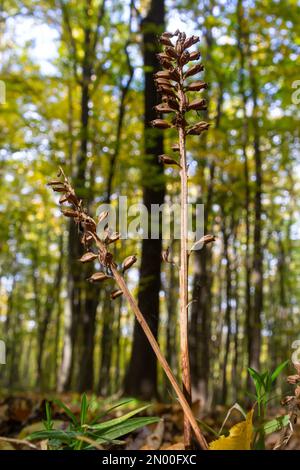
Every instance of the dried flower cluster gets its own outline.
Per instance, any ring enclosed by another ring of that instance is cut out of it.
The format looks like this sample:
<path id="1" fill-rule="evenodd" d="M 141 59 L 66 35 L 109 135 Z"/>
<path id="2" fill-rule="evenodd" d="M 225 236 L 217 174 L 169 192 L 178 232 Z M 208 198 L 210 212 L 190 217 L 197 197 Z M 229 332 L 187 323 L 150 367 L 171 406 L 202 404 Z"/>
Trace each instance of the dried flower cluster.
<path id="1" fill-rule="evenodd" d="M 112 253 L 109 250 L 109 246 L 120 238 L 119 234 L 110 231 L 108 224 L 104 227 L 104 234 L 100 237 L 97 233 L 97 224 L 95 220 L 87 214 L 83 206 L 82 200 L 78 198 L 72 186 L 65 175 L 61 168 L 58 174 L 58 179 L 52 180 L 48 184 L 55 192 L 62 193 L 59 203 L 62 204 L 61 211 L 65 216 L 73 219 L 80 229 L 81 237 L 81 241 L 87 251 L 83 255 L 79 261 L 82 263 L 88 263 L 97 260 L 101 268 L 91 276 L 88 280 L 93 283 L 99 283 L 112 278 L 117 284 L 118 288 L 112 291 L 110 295 L 112 300 L 123 294 L 129 304 L 148 340 L 157 358 L 168 378 L 178 398 L 179 402 L 199 444 L 203 450 L 207 450 L 208 446 L 190 407 L 169 365 L 161 351 L 157 342 L 150 328 L 131 293 L 128 288 L 123 276 L 124 274 L 137 260 L 135 255 L 128 256 L 120 265 L 115 264 Z M 102 212 L 98 219 L 98 223 L 105 221 L 108 217 L 108 212 Z M 65 207 L 64 203 L 68 203 Z"/>
<path id="2" fill-rule="evenodd" d="M 209 128 L 209 124 L 203 120 L 193 124 L 189 124 L 186 119 L 186 114 L 190 111 L 202 111 L 207 109 L 207 105 L 205 99 L 200 98 L 189 100 L 189 92 L 200 92 L 208 87 L 206 82 L 198 80 L 195 82 L 194 77 L 205 69 L 202 63 L 196 64 L 188 68 L 186 66 L 192 61 L 197 61 L 200 57 L 200 52 L 189 52 L 188 49 L 199 42 L 199 38 L 195 36 L 187 38 L 185 33 L 177 31 L 174 33 L 163 32 L 160 40 L 164 47 L 164 51 L 158 55 L 159 60 L 164 70 L 160 71 L 155 74 L 155 81 L 157 86 L 157 90 L 161 96 L 162 102 L 155 107 L 158 114 L 159 118 L 152 121 L 152 126 L 162 129 L 175 128 L 183 130 L 184 135 L 200 135 Z M 177 165 L 183 167 L 177 161 L 167 155 L 161 155 L 159 158 L 162 163 L 169 165 Z M 173 115 L 171 120 L 162 119 L 162 114 L 169 114 Z M 172 146 L 173 151 L 179 152 L 181 147 L 177 143 Z M 173 36 L 177 38 L 174 45 L 172 41 Z"/>
<path id="3" fill-rule="evenodd" d="M 83 263 L 89 263 L 98 260 L 100 266 L 99 270 L 91 275 L 88 279 L 91 283 L 99 283 L 114 277 L 113 268 L 118 269 L 123 275 L 137 260 L 136 256 L 132 255 L 126 258 L 119 267 L 113 260 L 113 256 L 109 249 L 109 245 L 116 242 L 120 238 L 120 234 L 116 232 L 112 232 L 109 228 L 108 224 L 105 225 L 103 236 L 100 237 L 97 233 L 97 224 L 95 220 L 87 214 L 83 206 L 82 201 L 77 196 L 73 188 L 69 182 L 61 167 L 57 176 L 62 178 L 49 181 L 48 185 L 52 187 L 53 191 L 63 193 L 58 203 L 62 204 L 67 203 L 71 206 L 62 206 L 61 211 L 65 217 L 73 218 L 75 223 L 80 227 L 82 233 L 81 242 L 88 251 L 78 260 Z M 122 295 L 122 290 L 118 289 L 111 292 L 111 299 L 113 300 Z M 98 218 L 98 224 L 108 218 L 108 211 L 103 211 Z"/>
<path id="4" fill-rule="evenodd" d="M 193 97 L 190 101 L 190 93 L 198 93 L 207 88 L 207 84 L 203 81 L 194 78 L 205 69 L 201 62 L 190 66 L 190 62 L 199 61 L 200 53 L 196 51 L 192 53 L 189 49 L 200 41 L 197 36 L 187 37 L 184 32 L 177 31 L 174 33 L 164 32 L 159 40 L 163 46 L 163 52 L 157 55 L 163 69 L 155 74 L 154 77 L 158 92 L 161 96 L 161 102 L 155 108 L 159 118 L 152 121 L 152 126 L 161 129 L 175 128 L 178 133 L 178 141 L 172 145 L 172 150 L 179 153 L 179 161 L 165 154 L 159 156 L 159 161 L 166 165 L 175 165 L 180 168 L 180 176 L 181 184 L 180 195 L 181 213 L 180 217 L 181 229 L 179 278 L 180 322 L 180 344 L 181 370 L 183 390 L 188 402 L 192 403 L 188 334 L 188 259 L 190 252 L 187 247 L 188 230 L 187 226 L 188 182 L 188 168 L 186 156 L 186 135 L 200 135 L 210 127 L 206 120 L 193 123 L 188 122 L 186 116 L 188 112 L 193 111 L 199 112 L 207 109 L 206 99 Z M 186 450 L 192 447 L 191 427 L 186 416 L 184 422 L 184 441 Z M 205 244 L 214 241 L 214 237 L 207 235 L 200 243 Z M 164 261 L 170 262 L 168 249 L 162 256 Z M 163 115 L 170 115 L 171 119 L 166 119 Z"/>

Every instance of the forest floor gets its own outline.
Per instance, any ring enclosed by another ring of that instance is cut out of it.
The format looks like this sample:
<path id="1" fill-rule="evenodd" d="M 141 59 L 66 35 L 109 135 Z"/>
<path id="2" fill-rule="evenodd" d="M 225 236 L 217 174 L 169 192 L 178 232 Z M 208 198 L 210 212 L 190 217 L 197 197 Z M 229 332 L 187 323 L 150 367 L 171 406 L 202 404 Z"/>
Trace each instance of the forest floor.
<path id="1" fill-rule="evenodd" d="M 0 400 L 0 450 L 29 450 L 33 448 L 29 446 L 26 438 L 33 432 L 39 431 L 44 429 L 43 421 L 45 417 L 45 400 L 51 401 L 58 396 L 35 393 L 16 393 L 9 396 L 2 396 Z M 157 423 L 145 426 L 134 432 L 127 435 L 123 438 L 124 444 L 116 446 L 103 446 L 107 449 L 140 450 L 183 450 L 182 413 L 180 406 L 176 404 L 153 403 L 142 415 L 155 416 L 162 419 Z M 220 428 L 229 409 L 218 405 L 213 411 L 202 417 L 202 421 L 217 432 Z M 80 417 L 80 399 L 78 395 L 70 393 L 59 394 L 60 399 L 73 411 L 74 415 Z M 67 429 L 69 422 L 67 414 L 57 405 L 52 402 L 52 417 L 62 430 Z M 109 406 L 108 400 L 102 400 L 94 396 L 91 401 L 95 404 L 90 411 L 90 418 L 92 419 Z M 293 435 L 285 449 L 290 450 L 300 449 L 300 424 L 297 424 Z M 241 420 L 239 413 L 235 410 L 226 422 L 225 429 L 229 429 L 233 425 Z M 274 433 L 267 437 L 266 445 L 268 449 L 272 449 L 280 434 Z M 128 410 L 122 408 L 109 413 L 105 419 L 118 417 Z M 283 414 L 285 410 L 273 409 L 270 418 Z M 203 431 L 208 441 L 213 440 L 213 434 Z M 35 443 L 36 447 L 41 448 L 42 443 Z M 141 402 L 134 401 L 134 405 L 140 406 Z"/>

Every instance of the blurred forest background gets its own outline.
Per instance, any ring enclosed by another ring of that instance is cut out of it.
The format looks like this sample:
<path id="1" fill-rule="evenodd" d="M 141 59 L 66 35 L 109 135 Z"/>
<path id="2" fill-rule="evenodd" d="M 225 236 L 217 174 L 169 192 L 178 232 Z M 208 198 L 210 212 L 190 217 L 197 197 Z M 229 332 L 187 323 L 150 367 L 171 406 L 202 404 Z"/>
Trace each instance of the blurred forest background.
<path id="1" fill-rule="evenodd" d="M 149 129 L 149 121 L 155 117 L 153 107 L 158 101 L 152 77 L 157 68 L 158 36 L 164 29 L 174 31 L 179 27 L 188 33 L 200 35 L 202 59 L 205 66 L 204 80 L 210 84 L 204 95 L 209 104 L 205 119 L 212 123 L 209 132 L 188 142 L 188 157 L 191 161 L 190 195 L 191 201 L 205 204 L 205 233 L 216 235 L 216 242 L 193 255 L 190 264 L 190 348 L 194 396 L 208 403 L 231 403 L 246 396 L 248 365 L 257 369 L 272 368 L 292 355 L 291 342 L 300 337 L 299 284 L 300 263 L 299 226 L 299 104 L 293 100 L 293 83 L 299 78 L 300 20 L 299 2 L 295 0 L 23 0 L 0 0 L 0 78 L 6 87 L 6 102 L 0 105 L 0 337 L 7 345 L 7 365 L 1 365 L 1 390 L 93 391 L 102 396 L 124 393 L 146 399 L 171 397 L 171 390 L 123 297 L 111 302 L 107 286 L 94 286 L 85 281 L 92 267 L 83 268 L 78 261 L 81 251 L 76 227 L 61 216 L 55 199 L 46 184 L 62 165 L 93 214 L 100 202 L 116 203 L 118 196 L 127 195 L 130 203 L 143 201 L 146 205 L 179 199 L 179 176 L 173 169 L 163 170 L 156 157 L 170 148 L 169 135 Z M 129 284 L 174 370 L 178 372 L 178 271 L 173 265 L 161 262 L 161 251 L 169 245 L 176 260 L 179 242 L 126 240 L 118 242 L 118 259 L 137 252 L 138 262 L 129 272 Z"/>

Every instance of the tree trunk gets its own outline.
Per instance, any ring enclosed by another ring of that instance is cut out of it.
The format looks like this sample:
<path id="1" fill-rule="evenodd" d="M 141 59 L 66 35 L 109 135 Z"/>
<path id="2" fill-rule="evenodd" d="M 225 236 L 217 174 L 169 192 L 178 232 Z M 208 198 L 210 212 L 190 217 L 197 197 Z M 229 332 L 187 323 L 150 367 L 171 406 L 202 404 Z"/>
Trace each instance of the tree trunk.
<path id="1" fill-rule="evenodd" d="M 262 160 L 260 146 L 260 134 L 258 113 L 257 86 L 254 69 L 252 64 L 251 57 L 249 57 L 249 64 L 251 88 L 251 96 L 253 104 L 253 113 L 252 117 L 253 131 L 253 140 L 255 171 L 255 189 L 254 210 L 255 214 L 254 221 L 254 237 L 253 260 L 253 276 L 254 292 L 253 313 L 251 327 L 251 343 L 249 349 L 249 366 L 259 371 L 260 363 L 261 339 L 261 318 L 263 307 L 263 260 L 262 237 Z"/>
<path id="2" fill-rule="evenodd" d="M 153 108 L 157 101 L 153 74 L 160 69 L 156 58 L 157 48 L 157 37 L 164 27 L 164 0 L 152 0 L 149 12 L 142 25 L 143 35 L 145 78 L 145 113 L 144 117 L 145 135 L 145 153 L 147 161 L 145 167 L 143 194 L 143 202 L 150 213 L 151 204 L 162 204 L 164 200 L 163 168 L 157 162 L 158 155 L 163 153 L 163 139 L 161 131 L 150 128 L 150 121 L 156 118 Z M 140 271 L 140 281 L 138 297 L 138 304 L 155 337 L 157 338 L 159 318 L 159 300 L 162 244 L 161 239 L 144 239 L 142 243 L 142 255 Z M 157 362 L 154 354 L 139 324 L 135 321 L 133 343 L 131 357 L 124 384 L 126 394 L 138 396 L 148 400 L 157 394 Z"/>
<path id="3" fill-rule="evenodd" d="M 228 249 L 229 235 L 227 231 L 226 222 L 226 216 L 227 215 L 223 214 L 224 223 L 223 232 L 224 256 L 226 263 L 226 273 L 225 277 L 226 287 L 226 300 L 225 321 L 226 333 L 225 346 L 223 366 L 222 391 L 222 404 L 226 404 L 228 391 L 227 376 L 227 372 L 229 353 L 230 349 L 231 329 L 231 269 L 229 256 Z"/>

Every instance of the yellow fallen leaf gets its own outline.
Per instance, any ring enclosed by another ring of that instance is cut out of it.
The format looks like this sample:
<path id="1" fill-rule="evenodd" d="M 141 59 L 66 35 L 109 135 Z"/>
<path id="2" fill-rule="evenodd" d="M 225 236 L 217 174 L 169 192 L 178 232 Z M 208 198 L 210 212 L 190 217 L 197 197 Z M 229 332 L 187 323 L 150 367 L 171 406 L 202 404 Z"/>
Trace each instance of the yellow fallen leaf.
<path id="1" fill-rule="evenodd" d="M 253 434 L 253 427 L 252 423 L 253 413 L 253 409 L 247 413 L 246 420 L 236 424 L 231 428 L 227 437 L 223 436 L 216 440 L 211 442 L 209 445 L 209 450 L 251 450 L 251 445 Z"/>

